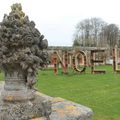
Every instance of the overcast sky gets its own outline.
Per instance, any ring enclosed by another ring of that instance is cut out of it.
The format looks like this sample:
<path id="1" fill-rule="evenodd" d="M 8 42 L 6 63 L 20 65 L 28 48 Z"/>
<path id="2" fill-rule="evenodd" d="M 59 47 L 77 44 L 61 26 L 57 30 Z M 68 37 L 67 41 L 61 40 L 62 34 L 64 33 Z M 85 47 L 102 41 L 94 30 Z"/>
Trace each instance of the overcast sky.
<path id="1" fill-rule="evenodd" d="M 120 25 L 120 0 L 1 0 L 0 3 L 0 21 L 2 21 L 4 13 L 6 13 L 8 14 L 11 10 L 10 6 L 14 3 L 21 3 L 22 5 L 23 11 L 28 15 L 30 20 L 33 20 L 36 24 L 36 26 L 42 34 L 44 34 L 46 39 L 48 39 L 49 45 L 50 46 L 71 46 L 73 41 L 73 35 L 75 31 L 75 27 L 77 23 L 84 19 L 93 17 L 97 17 L 101 18 L 108 23 L 114 23 L 118 25 Z"/>

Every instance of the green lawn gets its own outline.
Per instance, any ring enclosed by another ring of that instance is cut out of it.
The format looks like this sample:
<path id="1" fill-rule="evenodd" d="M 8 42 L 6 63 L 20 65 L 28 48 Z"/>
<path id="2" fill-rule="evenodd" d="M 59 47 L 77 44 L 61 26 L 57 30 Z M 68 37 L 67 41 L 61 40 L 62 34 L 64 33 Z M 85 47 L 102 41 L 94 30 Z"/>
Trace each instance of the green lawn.
<path id="1" fill-rule="evenodd" d="M 69 70 L 69 74 L 67 75 L 62 74 L 60 70 L 59 73 L 59 74 L 55 76 L 53 70 L 45 70 L 40 72 L 38 76 L 38 80 L 39 78 L 37 85 L 36 85 L 39 90 L 40 91 L 51 96 L 57 96 L 76 102 L 87 106 L 91 108 L 93 108 L 92 109 L 94 113 L 94 120 L 120 120 L 120 74 L 116 74 L 112 72 L 112 67 L 110 66 L 104 66 L 104 70 L 105 69 L 107 73 L 105 74 L 98 74 L 94 75 L 90 74 L 90 70 L 91 69 L 87 68 L 86 74 L 77 74 L 74 72 L 73 74 L 73 70 Z"/>
<path id="2" fill-rule="evenodd" d="M 90 72 L 90 68 L 87 68 L 86 74 L 78 74 L 74 72 L 72 71 L 74 70 L 69 70 L 69 71 L 68 75 L 64 75 L 60 70 L 58 75 L 54 75 L 54 74 L 53 70 L 46 70 L 40 71 L 37 78 L 38 78 L 38 81 L 36 85 L 39 91 L 51 96 L 61 97 L 78 103 L 89 107 L 92 108 L 92 109 L 94 113 L 94 120 L 120 120 L 120 74 L 116 74 L 112 72 L 112 67 L 110 66 L 104 66 L 104 70 L 105 69 L 107 73 L 106 74 L 102 74 L 92 75 Z M 3 79 L 3 75 L 0 75 L 0 79 Z"/>

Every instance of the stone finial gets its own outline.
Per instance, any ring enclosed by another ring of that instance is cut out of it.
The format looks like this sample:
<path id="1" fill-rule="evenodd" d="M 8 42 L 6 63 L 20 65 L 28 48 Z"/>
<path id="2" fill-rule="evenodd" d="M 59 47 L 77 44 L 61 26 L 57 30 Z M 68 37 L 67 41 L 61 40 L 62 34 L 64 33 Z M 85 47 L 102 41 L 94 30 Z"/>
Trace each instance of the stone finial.
<path id="1" fill-rule="evenodd" d="M 42 117 L 46 119 L 47 120 L 49 120 L 49 116 L 51 112 L 51 102 L 46 100 L 43 98 L 35 94 L 35 90 L 33 89 L 32 89 L 34 84 L 36 83 L 36 76 L 37 70 L 47 64 L 48 55 L 45 49 L 47 49 L 48 43 L 46 39 L 44 39 L 44 36 L 35 28 L 35 24 L 34 22 L 29 20 L 29 19 L 22 10 L 21 4 L 13 4 L 11 7 L 11 11 L 8 16 L 5 13 L 3 20 L 0 24 L 0 67 L 3 71 L 5 74 L 5 83 L 3 88 L 0 92 L 0 120 L 14 120 L 12 119 L 21 120 L 31 120 L 37 117 Z"/>
<path id="2" fill-rule="evenodd" d="M 11 6 L 11 11 L 8 16 L 5 13 L 3 20 L 0 24 L 0 66 L 5 73 L 6 74 L 10 74 L 14 72 L 15 71 L 17 71 L 17 74 L 20 75 L 21 73 L 25 74 L 26 82 L 27 80 L 27 85 L 32 86 L 35 82 L 35 76 L 37 72 L 38 69 L 42 67 L 47 63 L 48 55 L 46 51 L 45 52 L 46 47 L 47 49 L 48 43 L 46 39 L 44 39 L 44 37 L 35 26 L 35 25 L 34 21 L 30 21 L 29 19 L 22 10 L 22 8 L 21 4 L 16 3 Z"/>

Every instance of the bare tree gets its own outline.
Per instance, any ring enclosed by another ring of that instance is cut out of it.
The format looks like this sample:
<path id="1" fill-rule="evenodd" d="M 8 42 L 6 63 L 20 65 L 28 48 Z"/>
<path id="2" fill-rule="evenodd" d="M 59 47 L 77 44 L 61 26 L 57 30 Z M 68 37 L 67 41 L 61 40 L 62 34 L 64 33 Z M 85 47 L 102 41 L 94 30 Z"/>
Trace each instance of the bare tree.
<path id="1" fill-rule="evenodd" d="M 98 44 L 99 39 L 99 35 L 101 32 L 103 25 L 104 27 L 105 22 L 99 18 L 92 18 L 90 19 L 86 19 L 82 21 L 81 21 L 77 24 L 74 38 L 75 41 L 78 41 L 80 46 L 85 46 L 83 47 L 87 46 L 89 47 L 93 46 L 97 46 Z M 74 44 L 73 45 L 74 47 Z"/>
<path id="2" fill-rule="evenodd" d="M 100 34 L 104 26 L 106 26 L 106 24 L 102 19 L 98 18 L 93 18 L 91 19 L 92 27 L 93 27 L 92 30 L 92 37 L 94 45 L 95 46 L 99 46 L 99 43 L 101 39 L 100 38 Z"/>
<path id="3" fill-rule="evenodd" d="M 102 38 L 101 39 L 105 40 L 103 41 L 104 45 L 104 47 L 107 46 L 109 46 L 110 52 L 111 55 L 112 53 L 112 49 L 116 46 L 114 45 L 118 45 L 119 47 L 120 39 L 120 32 L 119 27 L 115 24 L 111 24 L 107 25 L 104 27 L 102 33 L 101 31 Z"/>

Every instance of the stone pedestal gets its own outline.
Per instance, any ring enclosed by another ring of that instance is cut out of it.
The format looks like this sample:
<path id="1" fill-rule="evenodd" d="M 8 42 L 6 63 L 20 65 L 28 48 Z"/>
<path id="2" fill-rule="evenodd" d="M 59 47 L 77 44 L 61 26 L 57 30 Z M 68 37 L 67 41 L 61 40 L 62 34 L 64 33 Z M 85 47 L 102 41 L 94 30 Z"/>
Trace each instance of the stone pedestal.
<path id="1" fill-rule="evenodd" d="M 41 117 L 45 119 L 43 120 L 50 120 L 49 116 L 51 113 L 51 101 L 47 99 L 46 99 L 43 97 L 36 94 L 34 94 L 34 98 L 30 99 L 26 99 L 22 100 L 21 98 L 22 97 L 23 97 L 23 93 L 22 95 L 20 98 L 18 98 L 17 98 L 17 94 L 18 92 L 15 93 L 15 96 L 14 94 L 15 90 L 14 92 L 12 90 L 12 95 L 10 91 L 8 94 L 3 95 L 3 93 L 5 92 L 7 93 L 8 91 L 6 92 L 4 89 L 4 92 L 3 91 L 4 87 L 2 84 L 1 86 L 0 89 L 1 87 L 0 93 L 1 93 L 0 96 L 0 120 L 31 120 L 35 118 L 39 118 Z M 23 90 L 24 96 L 26 95 L 24 91 Z M 20 93 L 19 95 L 18 93 L 18 96 L 19 97 Z M 24 98 L 26 98 L 25 96 Z M 6 97 L 3 97 L 4 96 Z"/>
<path id="2" fill-rule="evenodd" d="M 4 88 L 1 93 L 2 99 L 6 101 L 24 101 L 34 99 L 35 95 L 34 97 L 34 91 L 33 89 L 29 89 L 27 85 L 26 84 L 26 79 L 24 73 L 16 71 L 15 70 L 12 74 L 8 73 L 5 73 L 5 81 Z"/>
<path id="3" fill-rule="evenodd" d="M 49 101 L 44 101 L 46 100 L 38 96 L 35 97 L 37 98 L 31 101 L 23 102 L 24 103 L 20 102 L 1 102 L 0 105 L 0 120 L 28 120 L 36 118 L 43 117 L 47 120 L 51 119 L 49 117 L 49 116 L 51 112 L 51 105 Z"/>

